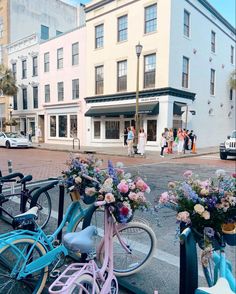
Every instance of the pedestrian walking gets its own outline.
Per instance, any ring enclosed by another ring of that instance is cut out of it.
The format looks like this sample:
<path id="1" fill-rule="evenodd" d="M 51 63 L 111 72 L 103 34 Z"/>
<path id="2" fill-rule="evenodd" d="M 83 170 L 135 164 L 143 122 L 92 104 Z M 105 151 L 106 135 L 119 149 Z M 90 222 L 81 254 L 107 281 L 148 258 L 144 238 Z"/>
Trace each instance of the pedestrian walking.
<path id="1" fill-rule="evenodd" d="M 127 138 L 128 152 L 128 156 L 134 156 L 134 152 L 133 145 L 134 136 L 133 127 L 129 127 L 128 130 Z"/>
<path id="2" fill-rule="evenodd" d="M 178 140 L 178 144 L 177 151 L 178 149 L 178 154 L 181 154 L 183 152 L 184 142 L 184 131 L 180 128 L 179 127 L 177 134 Z"/>
<path id="3" fill-rule="evenodd" d="M 167 153 L 170 154 L 174 153 L 173 152 L 173 145 L 174 139 L 173 130 L 174 129 L 170 128 L 167 134 L 167 139 L 168 149 Z"/>
<path id="4" fill-rule="evenodd" d="M 165 132 L 163 132 L 161 138 L 160 146 L 161 148 L 160 157 L 164 157 L 163 152 L 164 154 L 164 149 L 166 146 L 167 140 L 166 142 Z"/>
<path id="5" fill-rule="evenodd" d="M 126 127 L 124 130 L 124 146 L 128 145 L 127 144 L 127 141 L 128 131 Z"/>
<path id="6" fill-rule="evenodd" d="M 143 128 L 141 128 L 139 133 L 138 142 L 138 153 L 139 153 L 143 156 L 145 153 L 145 149 L 147 138 L 146 133 L 145 133 Z"/>
<path id="7" fill-rule="evenodd" d="M 42 134 L 40 126 L 38 126 L 38 128 L 36 130 L 36 135 L 35 133 L 36 137 L 36 144 L 37 142 L 39 147 L 40 145 L 39 144 L 41 140 Z"/>

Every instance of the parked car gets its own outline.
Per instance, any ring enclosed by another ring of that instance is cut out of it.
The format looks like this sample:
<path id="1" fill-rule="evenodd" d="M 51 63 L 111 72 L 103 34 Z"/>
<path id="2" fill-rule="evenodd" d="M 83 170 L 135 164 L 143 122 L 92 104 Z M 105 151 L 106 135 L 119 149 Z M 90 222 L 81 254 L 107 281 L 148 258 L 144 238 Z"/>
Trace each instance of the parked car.
<path id="1" fill-rule="evenodd" d="M 22 135 L 17 133 L 11 132 L 0 132 L 0 146 L 3 146 L 7 148 L 18 147 L 31 147 L 32 145 L 32 144 L 29 140 L 29 139 Z"/>
<path id="2" fill-rule="evenodd" d="M 236 130 L 234 130 L 231 136 L 227 136 L 227 140 L 223 143 L 220 144 L 220 157 L 222 160 L 226 160 L 227 158 L 227 156 L 236 156 Z"/>

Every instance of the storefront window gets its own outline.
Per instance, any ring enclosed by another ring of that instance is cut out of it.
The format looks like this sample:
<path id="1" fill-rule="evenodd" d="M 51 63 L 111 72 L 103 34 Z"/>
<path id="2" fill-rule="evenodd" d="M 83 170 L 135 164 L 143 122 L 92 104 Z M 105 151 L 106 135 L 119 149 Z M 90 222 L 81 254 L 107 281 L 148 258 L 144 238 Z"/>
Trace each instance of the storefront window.
<path id="1" fill-rule="evenodd" d="M 70 137 L 75 138 L 77 137 L 77 115 L 70 115 Z"/>
<path id="2" fill-rule="evenodd" d="M 56 137 L 56 116 L 50 116 L 50 137 Z"/>
<path id="3" fill-rule="evenodd" d="M 61 115 L 57 118 L 59 118 L 59 137 L 67 137 L 67 116 L 65 115 Z"/>
<path id="4" fill-rule="evenodd" d="M 147 120 L 147 140 L 150 141 L 156 141 L 157 124 L 157 121 L 155 120 Z"/>
<path id="5" fill-rule="evenodd" d="M 99 121 L 95 121 L 94 124 L 94 139 L 100 139 L 101 133 L 101 122 Z"/>
<path id="6" fill-rule="evenodd" d="M 120 122 L 118 121 L 106 121 L 105 124 L 105 138 L 108 139 L 119 139 L 120 137 Z"/>

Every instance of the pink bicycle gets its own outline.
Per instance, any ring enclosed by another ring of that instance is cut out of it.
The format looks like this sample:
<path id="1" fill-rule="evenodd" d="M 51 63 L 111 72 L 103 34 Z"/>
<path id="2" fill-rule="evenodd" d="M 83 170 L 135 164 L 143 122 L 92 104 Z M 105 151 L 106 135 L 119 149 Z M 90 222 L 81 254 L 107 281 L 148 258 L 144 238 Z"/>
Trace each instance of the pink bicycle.
<path id="1" fill-rule="evenodd" d="M 95 204 L 101 206 L 105 205 L 104 222 L 104 227 L 105 231 L 104 238 L 104 257 L 102 266 L 99 268 L 93 258 L 93 247 L 91 244 L 91 238 L 84 236 L 82 238 L 83 231 L 79 233 L 70 233 L 64 236 L 64 242 L 67 247 L 73 247 L 72 250 L 80 250 L 81 253 L 87 253 L 89 261 L 88 263 L 75 263 L 70 265 L 54 282 L 49 288 L 49 293 L 54 294 L 70 293 L 85 294 L 95 294 L 99 293 L 103 294 L 108 293 L 114 294 L 118 293 L 118 283 L 113 271 L 113 235 L 117 236 L 121 245 L 128 251 L 131 249 L 127 246 L 119 236 L 119 232 L 116 225 L 116 221 L 109 206 L 107 206 L 105 201 L 100 201 Z"/>

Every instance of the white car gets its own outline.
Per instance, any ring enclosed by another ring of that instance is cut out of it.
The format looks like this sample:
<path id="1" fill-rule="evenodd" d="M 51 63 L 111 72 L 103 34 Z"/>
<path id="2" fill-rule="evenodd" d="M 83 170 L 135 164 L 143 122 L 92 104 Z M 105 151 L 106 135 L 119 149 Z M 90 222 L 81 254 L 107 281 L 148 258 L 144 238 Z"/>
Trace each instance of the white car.
<path id="1" fill-rule="evenodd" d="M 0 132 L 0 146 L 3 146 L 7 148 L 18 147 L 30 147 L 32 146 L 32 142 L 30 142 L 28 138 L 20 134 L 11 132 Z"/>

